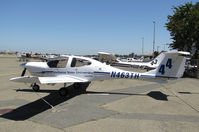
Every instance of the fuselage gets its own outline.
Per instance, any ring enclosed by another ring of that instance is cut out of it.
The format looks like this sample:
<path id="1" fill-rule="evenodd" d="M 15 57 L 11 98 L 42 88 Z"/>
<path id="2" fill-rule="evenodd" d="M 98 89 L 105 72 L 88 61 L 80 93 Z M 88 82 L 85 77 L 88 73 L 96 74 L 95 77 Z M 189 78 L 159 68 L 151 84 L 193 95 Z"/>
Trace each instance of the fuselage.
<path id="1" fill-rule="evenodd" d="M 67 56 L 69 57 L 61 58 L 56 60 L 52 60 L 48 62 L 29 62 L 25 64 L 25 68 L 32 74 L 30 75 L 41 77 L 48 77 L 63 76 L 68 75 L 76 77 L 80 77 L 90 81 L 97 80 L 104 80 L 114 78 L 115 78 L 136 79 L 140 77 L 144 77 L 145 76 L 141 73 L 125 71 L 105 64 L 90 58 L 75 56 Z"/>

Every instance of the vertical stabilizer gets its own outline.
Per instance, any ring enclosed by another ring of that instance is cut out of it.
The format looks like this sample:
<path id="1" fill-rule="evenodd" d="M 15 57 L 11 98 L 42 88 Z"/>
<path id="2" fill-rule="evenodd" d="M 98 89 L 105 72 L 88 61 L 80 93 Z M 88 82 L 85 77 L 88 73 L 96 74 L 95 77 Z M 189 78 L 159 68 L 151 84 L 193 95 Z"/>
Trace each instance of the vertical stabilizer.
<path id="1" fill-rule="evenodd" d="M 148 65 L 147 66 L 151 68 L 155 68 L 159 66 L 162 61 L 164 57 L 164 52 L 160 53 L 157 57 L 152 60 L 153 61 L 148 62 Z"/>
<path id="2" fill-rule="evenodd" d="M 185 70 L 185 63 L 186 59 L 183 55 L 182 53 L 178 52 L 164 52 L 163 55 L 164 55 L 162 61 L 161 61 L 159 66 L 155 69 L 145 73 L 144 74 L 143 76 L 152 76 L 156 77 L 173 78 L 178 78 L 182 77 Z"/>

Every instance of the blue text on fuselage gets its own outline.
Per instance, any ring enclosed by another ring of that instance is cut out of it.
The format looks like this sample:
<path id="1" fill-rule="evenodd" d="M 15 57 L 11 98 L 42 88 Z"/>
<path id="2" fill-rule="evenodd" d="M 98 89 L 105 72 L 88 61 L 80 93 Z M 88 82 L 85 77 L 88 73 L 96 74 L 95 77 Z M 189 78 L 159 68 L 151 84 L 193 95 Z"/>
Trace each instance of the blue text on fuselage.
<path id="1" fill-rule="evenodd" d="M 111 73 L 111 77 L 114 78 L 127 78 L 134 79 L 132 78 L 136 79 L 139 78 L 140 74 L 139 76 L 139 73 L 125 72 L 116 72 L 112 71 Z"/>

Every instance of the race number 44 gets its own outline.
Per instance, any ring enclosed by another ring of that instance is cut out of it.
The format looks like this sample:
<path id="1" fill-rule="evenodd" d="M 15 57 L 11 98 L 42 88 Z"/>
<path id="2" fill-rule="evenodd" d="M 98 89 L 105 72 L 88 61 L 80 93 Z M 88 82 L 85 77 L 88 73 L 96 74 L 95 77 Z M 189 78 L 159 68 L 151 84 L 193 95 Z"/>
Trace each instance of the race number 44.
<path id="1" fill-rule="evenodd" d="M 164 64 L 160 66 L 159 73 L 163 74 L 161 75 L 165 74 L 165 66 L 168 67 L 170 70 L 172 67 L 172 59 L 170 58 L 168 58 L 166 65 L 164 65 Z"/>

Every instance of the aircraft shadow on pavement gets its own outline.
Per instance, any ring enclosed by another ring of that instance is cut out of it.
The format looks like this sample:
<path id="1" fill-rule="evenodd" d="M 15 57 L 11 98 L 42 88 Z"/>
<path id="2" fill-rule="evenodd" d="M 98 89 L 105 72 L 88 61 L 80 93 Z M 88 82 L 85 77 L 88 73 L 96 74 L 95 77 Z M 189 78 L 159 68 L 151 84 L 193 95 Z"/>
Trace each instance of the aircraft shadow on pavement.
<path id="1" fill-rule="evenodd" d="M 144 96 L 148 96 L 157 100 L 168 101 L 168 98 L 167 97 L 171 95 L 167 95 L 159 91 L 152 91 L 146 94 L 136 94 L 130 93 L 114 92 L 100 92 L 90 91 L 85 92 L 88 94 L 103 94 L 118 95 L 125 95 L 132 96 L 130 95 Z M 48 93 L 57 92 L 57 90 L 41 90 L 38 92 L 43 93 Z M 29 89 L 20 89 L 16 91 L 30 92 L 34 92 L 33 90 Z"/>
<path id="2" fill-rule="evenodd" d="M 167 95 L 159 91 L 152 91 L 148 93 L 147 96 L 151 96 L 150 97 L 155 99 L 158 100 L 164 101 L 168 101 L 168 98 L 167 97 L 171 95 Z"/>
<path id="3" fill-rule="evenodd" d="M 199 94 L 199 93 L 193 92 L 179 92 L 177 93 L 184 94 Z"/>
<path id="4" fill-rule="evenodd" d="M 90 94 L 103 94 L 118 95 L 125 95 L 132 96 L 130 95 L 144 96 L 148 96 L 154 99 L 164 101 L 168 101 L 168 98 L 167 97 L 171 95 L 167 95 L 159 91 L 152 91 L 146 94 L 138 94 L 128 93 L 114 92 L 100 92 L 88 91 L 85 93 Z"/>
<path id="5" fill-rule="evenodd" d="M 49 103 L 53 106 L 55 106 L 64 102 L 72 98 L 81 94 L 82 94 L 82 92 L 73 90 L 72 94 L 68 97 L 62 97 L 59 95 L 57 90 L 40 90 L 39 92 L 47 93 L 51 93 L 50 94 L 42 98 L 45 99 L 43 100 L 41 98 L 33 102 L 27 104 L 15 109 L 12 111 L 8 113 L 1 115 L 0 117 L 3 118 L 17 121 L 24 120 L 28 119 L 32 117 L 49 109 L 52 107 L 45 102 L 44 102 L 44 100 L 47 101 Z M 22 89 L 17 91 L 34 92 L 33 90 L 26 89 Z M 66 88 L 73 89 L 73 85 L 69 86 Z"/>
<path id="6" fill-rule="evenodd" d="M 81 94 L 83 94 L 83 92 L 73 90 L 72 94 L 68 97 L 62 97 L 59 95 L 57 90 L 41 90 L 38 92 L 47 93 L 51 93 L 43 98 L 44 100 L 41 99 L 41 98 L 35 101 L 22 106 L 8 113 L 1 115 L 0 117 L 3 118 L 17 121 L 26 120 L 49 109 L 51 109 L 51 105 L 50 107 L 46 102 L 43 101 L 46 100 L 49 104 L 50 103 L 53 107 L 62 103 L 72 98 Z M 101 94 L 120 95 L 127 95 L 132 96 L 130 95 L 145 96 L 149 96 L 155 99 L 160 100 L 167 101 L 167 95 L 164 94 L 159 91 L 152 91 L 147 94 L 134 94 L 130 93 L 112 92 L 96 92 L 88 91 L 85 93 L 90 94 Z M 30 92 L 34 92 L 33 90 L 29 89 L 21 89 L 16 91 Z M 68 88 L 73 89 L 73 88 L 72 84 L 71 86 L 67 87 Z M 85 86 L 86 88 L 89 86 Z"/>

